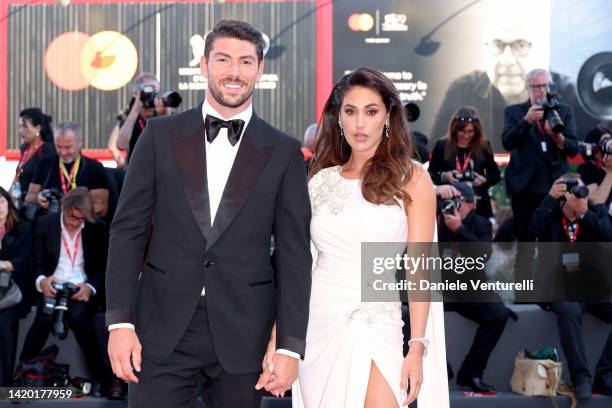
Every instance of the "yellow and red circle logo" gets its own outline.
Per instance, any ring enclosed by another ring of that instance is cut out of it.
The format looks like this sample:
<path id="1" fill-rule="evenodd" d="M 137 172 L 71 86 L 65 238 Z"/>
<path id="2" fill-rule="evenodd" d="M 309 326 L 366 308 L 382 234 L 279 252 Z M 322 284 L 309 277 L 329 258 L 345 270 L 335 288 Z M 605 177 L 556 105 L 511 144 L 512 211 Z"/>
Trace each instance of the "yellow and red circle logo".
<path id="1" fill-rule="evenodd" d="M 47 48 L 45 56 L 45 70 L 49 79 L 59 88 L 69 91 L 76 91 L 84 89 L 90 85 L 100 90 L 109 91 L 121 88 L 129 82 L 137 70 L 138 64 L 138 56 L 134 44 L 125 36 L 118 32 L 110 31 L 105 31 L 97 33 L 92 36 L 74 31 L 64 33 L 54 39 Z"/>
<path id="2" fill-rule="evenodd" d="M 357 32 L 361 31 L 364 32 L 370 31 L 374 25 L 374 18 L 370 14 L 364 13 L 355 13 L 348 17 L 348 25 L 351 30 Z"/>

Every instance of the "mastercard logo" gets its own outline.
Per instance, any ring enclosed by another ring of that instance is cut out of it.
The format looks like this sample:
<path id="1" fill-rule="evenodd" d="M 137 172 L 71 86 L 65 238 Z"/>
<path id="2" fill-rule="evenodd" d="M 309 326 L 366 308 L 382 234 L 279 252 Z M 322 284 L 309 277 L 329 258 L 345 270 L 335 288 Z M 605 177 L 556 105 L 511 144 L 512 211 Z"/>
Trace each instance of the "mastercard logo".
<path id="1" fill-rule="evenodd" d="M 374 24 L 374 18 L 370 14 L 364 13 L 355 13 L 348 17 L 348 25 L 351 30 L 357 32 L 362 31 L 360 32 L 365 32 L 369 31 L 373 28 Z"/>
<path id="2" fill-rule="evenodd" d="M 45 71 L 49 79 L 59 88 L 69 91 L 77 91 L 92 86 L 100 90 L 109 91 L 124 87 L 131 79 L 138 68 L 138 56 L 134 44 L 125 36 L 118 32 L 112 31 L 103 31 L 90 36 L 84 33 L 74 31 L 64 33 L 54 39 L 47 48 L 45 55 Z"/>

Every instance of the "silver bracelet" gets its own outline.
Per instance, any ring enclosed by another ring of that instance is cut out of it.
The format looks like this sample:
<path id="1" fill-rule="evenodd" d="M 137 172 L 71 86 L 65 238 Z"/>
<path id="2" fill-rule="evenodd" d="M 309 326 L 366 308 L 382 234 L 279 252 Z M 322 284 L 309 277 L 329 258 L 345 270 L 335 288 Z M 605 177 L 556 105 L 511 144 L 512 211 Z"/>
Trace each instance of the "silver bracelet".
<path id="1" fill-rule="evenodd" d="M 408 342 L 408 346 L 409 346 L 413 343 L 417 342 L 423 344 L 424 348 L 424 352 L 423 356 L 425 357 L 427 355 L 427 351 L 429 346 L 430 340 L 424 337 L 420 337 L 418 338 L 411 338 Z"/>

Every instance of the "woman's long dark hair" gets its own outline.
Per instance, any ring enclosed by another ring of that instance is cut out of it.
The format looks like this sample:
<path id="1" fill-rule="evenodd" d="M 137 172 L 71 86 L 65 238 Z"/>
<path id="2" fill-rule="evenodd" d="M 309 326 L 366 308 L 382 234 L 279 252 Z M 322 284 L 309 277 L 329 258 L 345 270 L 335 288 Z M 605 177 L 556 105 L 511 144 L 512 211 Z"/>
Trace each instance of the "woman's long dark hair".
<path id="1" fill-rule="evenodd" d="M 474 130 L 474 135 L 470 145 L 470 149 L 473 155 L 480 160 L 484 159 L 484 155 L 488 152 L 491 152 L 489 145 L 487 142 L 478 111 L 474 108 L 469 106 L 465 106 L 459 108 L 449 123 L 448 138 L 445 148 L 445 160 L 453 160 L 457 153 L 457 143 L 458 139 L 457 135 L 458 131 L 462 130 L 472 123 Z"/>
<path id="2" fill-rule="evenodd" d="M 411 159 L 413 147 L 412 137 L 404 108 L 394 85 L 384 74 L 371 68 L 362 67 L 344 76 L 334 87 L 324 107 L 321 120 L 321 129 L 315 148 L 314 160 L 309 173 L 310 178 L 322 169 L 346 163 L 351 155 L 351 148 L 339 130 L 339 114 L 346 92 L 357 86 L 368 88 L 381 96 L 389 116 L 389 138 L 384 135 L 373 157 L 365 164 L 362 180 L 362 194 L 367 201 L 376 204 L 394 205 L 400 202 L 408 202 L 410 198 L 403 188 L 411 179 L 414 169 L 414 164 Z"/>
<path id="3" fill-rule="evenodd" d="M 9 194 L 4 188 L 0 187 L 0 195 L 5 198 L 8 204 L 8 212 L 6 221 L 5 225 L 5 229 L 6 233 L 8 233 L 18 228 L 20 221 L 17 209 L 12 199 L 12 198 Z"/>
<path id="4" fill-rule="evenodd" d="M 48 142 L 53 142 L 53 131 L 51 125 L 52 117 L 48 115 L 44 114 L 40 108 L 33 107 L 31 108 L 26 108 L 20 112 L 19 116 L 25 120 L 29 120 L 34 126 L 41 126 L 40 136 L 43 141 Z"/>

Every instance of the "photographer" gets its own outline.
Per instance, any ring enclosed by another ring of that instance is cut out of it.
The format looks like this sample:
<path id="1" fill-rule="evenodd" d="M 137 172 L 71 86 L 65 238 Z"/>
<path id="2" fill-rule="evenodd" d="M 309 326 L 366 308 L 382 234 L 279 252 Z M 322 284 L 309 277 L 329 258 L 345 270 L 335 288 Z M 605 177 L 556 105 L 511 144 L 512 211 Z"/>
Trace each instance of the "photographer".
<path id="1" fill-rule="evenodd" d="M 165 105 L 159 92 L 160 92 L 160 84 L 156 77 L 150 73 L 141 73 L 135 80 L 133 84 L 133 96 L 129 104 L 127 115 L 119 121 L 119 131 L 116 141 L 117 148 L 128 152 L 127 160 L 128 164 L 137 141 L 145 126 L 148 119 L 157 116 L 163 116 L 171 114 L 171 108 Z"/>
<path id="2" fill-rule="evenodd" d="M 74 331 L 75 337 L 84 354 L 94 380 L 99 382 L 108 381 L 110 378 L 104 367 L 103 355 L 94 332 L 93 319 L 97 309 L 97 302 L 104 297 L 104 280 L 107 250 L 105 224 L 95 221 L 91 196 L 85 187 L 76 187 L 63 198 L 61 213 L 45 215 L 39 218 L 34 230 L 33 245 L 33 271 L 36 290 L 44 296 L 39 307 L 33 324 L 27 334 L 20 358 L 23 362 L 34 357 L 41 351 L 51 331 L 58 335 L 58 330 L 65 334 L 65 324 Z M 67 308 L 64 312 L 65 323 L 61 317 L 59 305 L 63 298 L 64 302 L 68 296 Z M 71 284 L 77 292 L 72 293 Z"/>
<path id="3" fill-rule="evenodd" d="M 486 218 L 492 217 L 493 213 L 488 189 L 500 181 L 500 171 L 494 159 L 494 155 L 488 142 L 485 137 L 483 127 L 477 111 L 470 107 L 461 107 L 452 118 L 449 125 L 448 137 L 437 141 L 434 147 L 428 170 L 435 184 L 451 184 L 461 181 L 471 182 L 478 197 L 476 209 L 477 214 Z"/>
<path id="4" fill-rule="evenodd" d="M 15 283 L 22 291 L 22 298 L 20 302 L 12 305 L 8 305 L 0 310 L 0 387 L 9 387 L 13 385 L 13 368 L 15 364 L 15 360 L 18 337 L 19 320 L 28 314 L 34 295 L 30 272 L 31 238 L 31 223 L 21 221 L 17 209 L 7 191 L 0 186 L 0 299 L 5 301 L 4 296 L 8 295 L 10 286 Z"/>
<path id="5" fill-rule="evenodd" d="M 602 126 L 597 126 L 589 131 L 582 146 L 582 152 L 585 163 L 581 164 L 577 170 L 589 191 L 589 202 L 594 203 L 604 203 L 610 206 L 612 199 L 611 191 L 612 187 L 612 132 L 608 129 Z M 609 207 L 609 212 L 612 217 L 612 207 Z"/>
<path id="6" fill-rule="evenodd" d="M 576 127 L 571 108 L 558 102 L 548 72 L 542 69 L 536 69 L 527 73 L 525 85 L 530 99 L 524 103 L 508 106 L 504 111 L 504 125 L 502 140 L 504 148 L 511 152 L 510 162 L 505 174 L 507 192 L 511 197 L 511 203 L 518 242 L 533 242 L 535 239 L 528 228 L 531 217 L 550 189 L 552 182 L 568 170 L 567 157 L 574 157 L 578 152 L 578 144 L 576 138 Z M 520 245 L 516 260 L 515 280 L 530 279 L 532 274 L 533 246 Z"/>
<path id="7" fill-rule="evenodd" d="M 457 374 L 457 384 L 468 387 L 477 392 L 487 392 L 494 391 L 494 387 L 483 382 L 482 378 L 489 358 L 502 334 L 508 318 L 512 315 L 511 311 L 504 306 L 496 295 L 489 295 L 486 302 L 452 301 L 444 302 L 444 309 L 448 311 L 455 311 L 464 317 L 477 323 L 478 327 L 472 345 Z M 475 213 L 475 192 L 468 183 L 460 182 L 452 186 L 453 190 L 458 192 L 459 196 L 454 198 L 457 208 L 453 208 L 452 214 L 449 208 L 443 204 L 441 218 L 439 236 L 440 247 L 445 248 L 444 243 L 490 243 L 492 239 L 492 228 L 489 221 Z M 436 187 L 436 194 L 442 198 L 452 192 L 446 185 L 443 189 Z M 462 251 L 461 256 L 469 256 L 466 251 Z"/>
<path id="8" fill-rule="evenodd" d="M 35 206 L 54 212 L 58 211 L 59 203 L 64 195 L 78 186 L 86 187 L 90 191 L 94 203 L 95 215 L 101 218 L 107 214 L 108 209 L 109 191 L 108 181 L 103 165 L 96 160 L 81 156 L 82 142 L 82 135 L 80 127 L 74 122 L 63 122 L 55 129 L 55 145 L 58 156 L 42 158 L 36 169 L 25 200 L 30 206 L 30 211 L 26 210 L 26 216 L 32 220 L 35 216 Z"/>
<path id="9" fill-rule="evenodd" d="M 604 253 L 597 243 L 610 240 L 605 238 L 611 227 L 604 205 L 589 205 L 587 200 L 588 190 L 576 174 L 568 173 L 555 181 L 548 194 L 537 209 L 531 219 L 530 230 L 538 239 L 538 274 L 544 275 L 538 278 L 550 292 L 546 297 L 558 301 L 553 303 L 541 303 L 540 306 L 557 314 L 559 335 L 562 347 L 568 362 L 569 371 L 577 398 L 590 398 L 591 390 L 612 396 L 612 331 L 609 336 L 596 368 L 595 381 L 592 385 L 582 334 L 582 314 L 588 312 L 608 323 L 612 323 L 612 304 L 606 301 L 610 298 L 611 288 L 607 277 L 609 270 L 609 254 Z M 553 241 L 561 244 L 551 245 Z"/>

